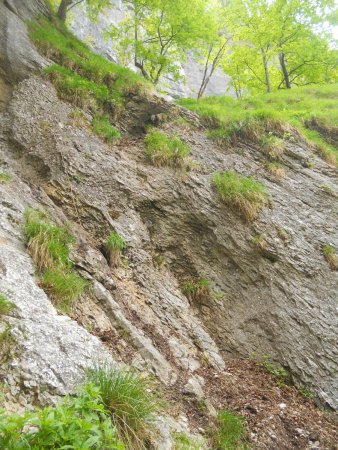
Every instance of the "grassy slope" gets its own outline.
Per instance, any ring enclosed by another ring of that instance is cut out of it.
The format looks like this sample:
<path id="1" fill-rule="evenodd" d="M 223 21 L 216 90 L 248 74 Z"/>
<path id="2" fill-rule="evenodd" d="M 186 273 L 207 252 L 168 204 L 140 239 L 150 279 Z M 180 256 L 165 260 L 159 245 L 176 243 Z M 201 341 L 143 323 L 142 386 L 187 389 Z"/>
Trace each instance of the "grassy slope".
<path id="1" fill-rule="evenodd" d="M 254 96 L 246 99 L 236 100 L 230 97 L 206 97 L 199 100 L 191 99 L 182 99 L 177 103 L 196 112 L 218 127 L 222 129 L 224 134 L 230 137 L 234 130 L 238 129 L 238 125 L 242 122 L 249 124 L 254 122 L 258 123 L 266 120 L 270 120 L 288 123 L 297 129 L 309 142 L 315 148 L 321 153 L 326 160 L 333 162 L 338 160 L 338 150 L 329 139 L 327 135 L 338 134 L 338 85 L 326 85 L 322 86 L 307 87 Z M 323 132 L 319 132 L 309 128 L 309 123 L 319 125 Z"/>

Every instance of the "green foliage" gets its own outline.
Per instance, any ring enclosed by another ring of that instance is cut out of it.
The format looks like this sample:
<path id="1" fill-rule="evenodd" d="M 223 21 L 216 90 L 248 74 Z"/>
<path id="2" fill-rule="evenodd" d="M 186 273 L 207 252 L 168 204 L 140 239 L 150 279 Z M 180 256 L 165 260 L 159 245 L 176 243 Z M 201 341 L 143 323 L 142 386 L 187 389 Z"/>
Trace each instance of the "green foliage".
<path id="1" fill-rule="evenodd" d="M 10 302 L 5 294 L 0 294 L 0 317 L 3 315 L 7 315 L 12 312 L 15 308 L 15 305 L 11 302 Z"/>
<path id="2" fill-rule="evenodd" d="M 157 414 L 163 405 L 159 398 L 154 385 L 151 380 L 129 370 L 118 370 L 113 367 L 105 366 L 96 369 L 90 370 L 88 374 L 88 378 L 90 382 L 99 387 L 99 391 L 105 408 L 109 411 L 113 425 L 116 427 L 119 438 L 125 443 L 128 449 L 132 450 L 145 449 L 147 440 L 153 428 L 154 420 Z"/>
<path id="3" fill-rule="evenodd" d="M 264 355 L 262 360 L 260 363 L 260 365 L 263 369 L 274 377 L 279 387 L 284 387 L 289 380 L 289 374 L 284 368 L 273 363 L 269 357 L 270 356 Z"/>
<path id="4" fill-rule="evenodd" d="M 225 410 L 219 412 L 217 416 L 217 429 L 213 432 L 211 437 L 215 448 L 218 450 L 237 450 L 246 448 L 245 441 L 245 433 L 244 418 L 234 413 Z"/>
<path id="5" fill-rule="evenodd" d="M 89 384 L 82 388 L 78 396 L 74 397 L 67 396 L 54 407 L 49 407 L 33 412 L 28 412 L 23 415 L 9 414 L 4 411 L 0 411 L 0 447 L 7 450 L 52 449 L 97 450 L 109 449 L 114 450 L 124 450 L 124 445 L 118 440 L 116 431 L 102 403 L 99 390 L 96 386 Z"/>
<path id="6" fill-rule="evenodd" d="M 332 246 L 327 244 L 323 246 L 322 251 L 325 258 L 329 265 L 332 270 L 338 270 L 338 256 L 337 256 L 335 248 Z"/>
<path id="7" fill-rule="evenodd" d="M 50 21 L 42 20 L 30 24 L 30 36 L 42 54 L 43 54 L 57 63 L 48 67 L 45 72 L 55 84 L 60 96 L 65 99 L 71 101 L 80 107 L 89 109 L 93 112 L 109 113 L 113 110 L 116 114 L 123 108 L 125 96 L 132 94 L 146 94 L 150 89 L 150 85 L 138 75 L 126 68 L 119 66 L 92 52 L 87 46 L 68 31 L 65 25 L 55 20 Z"/>
<path id="8" fill-rule="evenodd" d="M 76 274 L 72 269 L 73 264 L 70 259 L 70 253 L 71 245 L 75 243 L 75 240 L 66 227 L 59 227 L 52 223 L 44 212 L 29 209 L 25 211 L 24 233 L 27 247 L 42 277 L 42 283 L 45 289 L 50 295 L 56 306 L 61 312 L 66 313 L 70 312 L 73 302 L 81 296 L 88 286 L 88 282 Z"/>
<path id="9" fill-rule="evenodd" d="M 70 266 L 69 253 L 70 255 L 70 247 L 75 241 L 74 237 L 70 235 L 69 231 L 65 228 L 54 225 L 43 212 L 31 209 L 27 209 L 24 216 L 25 220 L 24 225 L 24 234 L 27 246 L 35 263 L 40 271 L 57 266 Z"/>
<path id="10" fill-rule="evenodd" d="M 151 160 L 154 165 L 159 166 L 166 165 L 176 167 L 181 167 L 185 165 L 190 152 L 189 146 L 182 141 L 178 136 L 168 136 L 164 133 L 156 130 L 152 130 L 147 133 L 145 140 L 146 152 L 147 157 Z"/>
<path id="11" fill-rule="evenodd" d="M 6 362 L 11 359 L 11 357 L 13 354 L 13 350 L 15 347 L 16 342 L 15 338 L 12 333 L 10 324 L 9 326 L 7 323 L 0 333 L 0 363 L 2 363 Z M 0 448 L 2 448 L 1 445 Z"/>
<path id="12" fill-rule="evenodd" d="M 71 312 L 71 309 L 73 302 L 83 295 L 88 286 L 88 282 L 73 271 L 68 270 L 68 271 L 63 268 L 58 268 L 54 269 L 49 269 L 43 274 L 42 281 L 43 286 L 56 305 L 59 311 L 66 314 Z"/>
<path id="13" fill-rule="evenodd" d="M 108 142 L 111 142 L 119 140 L 121 136 L 120 132 L 114 127 L 110 125 L 109 118 L 106 116 L 97 116 L 93 118 L 92 124 L 93 130 L 97 135 L 103 139 Z"/>
<path id="14" fill-rule="evenodd" d="M 190 301 L 197 303 L 202 303 L 206 302 L 210 300 L 212 294 L 210 284 L 211 286 L 210 280 L 202 278 L 198 280 L 192 280 L 185 282 L 182 286 L 182 292 L 188 297 Z"/>
<path id="15" fill-rule="evenodd" d="M 105 248 L 107 253 L 108 260 L 111 266 L 113 267 L 117 267 L 120 265 L 120 261 L 121 253 L 126 247 L 126 243 L 122 236 L 115 232 L 112 232 L 109 236 L 105 244 Z"/>
<path id="16" fill-rule="evenodd" d="M 182 432 L 177 432 L 176 434 L 175 432 L 173 436 L 174 440 L 174 450 L 203 450 L 203 446 L 184 433 Z"/>
<path id="17" fill-rule="evenodd" d="M 0 173 L 0 184 L 2 184 L 10 182 L 12 179 L 12 177 L 8 174 L 1 172 Z"/>
<path id="18" fill-rule="evenodd" d="M 255 219 L 266 202 L 268 196 L 264 185 L 250 177 L 243 177 L 234 172 L 228 171 L 230 172 L 223 172 L 215 173 L 212 178 L 212 182 L 223 201 L 227 204 L 240 210 L 246 220 L 251 221 Z"/>
<path id="19" fill-rule="evenodd" d="M 270 94 L 263 94 L 240 100 L 235 100 L 229 97 L 210 97 L 198 100 L 190 99 L 182 99 L 177 103 L 200 114 L 210 126 L 218 128 L 210 133 L 210 137 L 232 145 L 240 137 L 248 138 L 260 144 L 263 136 L 270 132 L 282 138 L 292 138 L 290 131 L 294 128 L 330 163 L 334 163 L 338 158 L 338 151 L 331 143 L 329 136 L 337 132 L 338 114 L 338 93 L 337 85 L 325 85 L 327 86 L 306 87 L 282 91 Z"/>
<path id="20" fill-rule="evenodd" d="M 266 165 L 266 170 L 272 175 L 276 178 L 279 179 L 283 178 L 285 175 L 285 171 L 284 166 L 279 163 L 275 162 L 271 162 Z"/>

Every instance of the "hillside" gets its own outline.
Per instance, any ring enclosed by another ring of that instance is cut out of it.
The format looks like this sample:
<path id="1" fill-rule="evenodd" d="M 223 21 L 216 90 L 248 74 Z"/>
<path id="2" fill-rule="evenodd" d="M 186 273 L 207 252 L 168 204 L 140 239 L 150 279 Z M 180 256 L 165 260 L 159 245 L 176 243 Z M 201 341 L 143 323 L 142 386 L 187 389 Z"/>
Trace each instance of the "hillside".
<path id="1" fill-rule="evenodd" d="M 0 421 L 0 448 L 61 448 L 60 442 L 82 448 L 183 450 L 264 449 L 335 449 L 338 439 L 337 410 L 337 232 L 336 103 L 334 86 L 296 90 L 239 101 L 225 98 L 185 99 L 178 106 L 159 97 L 152 86 L 141 77 L 96 55 L 52 16 L 43 1 L 21 2 L 0 2 L 0 379 L 2 386 Z M 10 414 L 28 412 L 24 420 Z M 69 392 L 74 395 L 56 403 Z"/>

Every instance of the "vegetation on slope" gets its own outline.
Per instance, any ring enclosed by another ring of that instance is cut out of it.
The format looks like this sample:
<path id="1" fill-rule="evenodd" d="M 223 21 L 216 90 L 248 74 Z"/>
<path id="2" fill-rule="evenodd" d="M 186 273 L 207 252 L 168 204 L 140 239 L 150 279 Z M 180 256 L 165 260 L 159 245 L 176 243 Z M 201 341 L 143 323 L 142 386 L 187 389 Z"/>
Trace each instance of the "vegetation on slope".
<path id="1" fill-rule="evenodd" d="M 175 167 L 182 167 L 187 163 L 187 159 L 190 153 L 190 149 L 188 145 L 181 140 L 178 136 L 168 136 L 164 133 L 156 130 L 149 130 L 145 139 L 146 155 L 152 162 L 155 166 L 163 166 L 165 165 Z"/>
<path id="2" fill-rule="evenodd" d="M 266 135 L 270 132 L 282 139 L 292 139 L 290 125 L 296 129 L 312 147 L 316 149 L 328 163 L 336 164 L 338 160 L 338 151 L 335 146 L 338 132 L 338 85 L 333 85 L 299 88 L 291 91 L 287 90 L 274 93 L 259 95 L 240 100 L 236 100 L 230 97 L 207 97 L 199 100 L 189 99 L 182 99 L 178 101 L 179 104 L 201 115 L 212 129 L 210 133 L 210 138 L 219 140 L 229 145 L 235 144 L 238 139 L 246 138 L 266 146 Z"/>
<path id="3" fill-rule="evenodd" d="M 73 302 L 83 294 L 89 283 L 78 275 L 72 268 L 73 265 L 70 259 L 70 255 L 71 245 L 75 243 L 75 239 L 69 232 L 67 228 L 56 226 L 43 212 L 29 209 L 25 212 L 24 235 L 28 249 L 38 269 L 40 275 L 42 275 L 42 283 L 44 287 L 54 301 L 57 307 L 61 312 L 68 313 L 70 310 Z"/>

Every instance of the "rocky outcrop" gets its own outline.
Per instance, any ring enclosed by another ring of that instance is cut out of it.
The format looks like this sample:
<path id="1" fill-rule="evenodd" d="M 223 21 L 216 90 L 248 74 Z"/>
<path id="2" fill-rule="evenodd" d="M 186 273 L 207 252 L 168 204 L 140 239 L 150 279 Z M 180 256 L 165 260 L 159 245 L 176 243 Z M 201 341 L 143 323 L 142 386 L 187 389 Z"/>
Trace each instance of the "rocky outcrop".
<path id="1" fill-rule="evenodd" d="M 249 389 L 260 375 L 257 368 L 245 378 L 251 363 L 230 363 L 233 357 L 268 356 L 290 370 L 296 383 L 308 386 L 324 404 L 337 407 L 337 274 L 329 268 L 322 254 L 322 246 L 329 243 L 338 247 L 336 226 L 337 202 L 329 193 L 336 190 L 337 171 L 311 153 L 304 143 L 292 140 L 287 143 L 283 161 L 287 169 L 286 176 L 278 180 L 266 172 L 261 148 L 248 142 L 240 142 L 236 148 L 222 149 L 206 138 L 204 131 L 192 114 L 186 116 L 194 124 L 181 126 L 174 116 L 185 112 L 170 105 L 169 121 L 161 125 L 164 130 L 177 133 L 190 145 L 196 168 L 189 172 L 151 165 L 145 158 L 141 128 L 137 128 L 138 136 L 124 138 L 117 145 L 107 145 L 91 133 L 89 123 L 78 124 L 71 115 L 72 107 L 58 99 L 55 89 L 44 77 L 31 75 L 17 84 L 12 84 L 13 94 L 4 96 L 0 122 L 0 171 L 10 174 L 13 180 L 0 184 L 0 293 L 5 292 L 17 308 L 6 320 L 11 326 L 16 342 L 12 360 L 7 361 L 4 376 L 10 388 L 6 398 L 6 407 L 51 401 L 55 395 L 69 391 L 81 378 L 86 367 L 107 359 L 153 373 L 161 380 L 166 396 L 175 403 L 174 419 L 159 421 L 163 439 L 157 448 L 171 449 L 170 430 L 203 432 L 208 426 L 205 417 L 213 417 L 216 408 L 229 404 L 234 410 L 236 397 L 241 395 L 240 408 L 254 424 L 252 440 L 258 448 L 273 448 L 279 438 L 280 448 L 311 448 L 311 430 L 305 430 L 300 439 L 294 429 L 299 416 L 309 407 L 315 424 L 318 417 L 308 405 L 290 414 L 289 407 L 294 401 L 287 391 L 284 408 L 283 392 L 272 386 L 257 391 L 259 400 L 255 402 Z M 23 243 L 22 229 L 23 213 L 27 206 L 45 208 L 58 225 L 67 223 L 78 241 L 71 255 L 76 270 L 91 282 L 92 288 L 75 306 L 70 318 L 58 314 L 35 278 L 33 265 Z M 266 184 L 271 199 L 255 223 L 244 222 L 237 212 L 222 204 L 211 186 L 212 172 L 229 169 L 256 177 Z M 128 242 L 122 266 L 112 270 L 105 259 L 102 244 L 113 229 Z M 214 295 L 206 301 L 195 303 L 181 292 L 181 281 L 199 277 L 209 278 Z M 16 72 L 19 78 L 45 63 L 27 40 L 33 62 L 2 59 L 2 76 Z M 124 119 L 133 122 L 138 111 L 127 108 Z M 258 248 L 253 242 L 257 236 L 264 236 L 264 248 Z M 6 14 L 15 14 L 4 3 Z M 166 108 L 163 99 L 158 101 L 161 108 Z"/>

